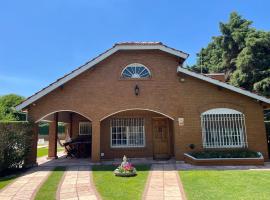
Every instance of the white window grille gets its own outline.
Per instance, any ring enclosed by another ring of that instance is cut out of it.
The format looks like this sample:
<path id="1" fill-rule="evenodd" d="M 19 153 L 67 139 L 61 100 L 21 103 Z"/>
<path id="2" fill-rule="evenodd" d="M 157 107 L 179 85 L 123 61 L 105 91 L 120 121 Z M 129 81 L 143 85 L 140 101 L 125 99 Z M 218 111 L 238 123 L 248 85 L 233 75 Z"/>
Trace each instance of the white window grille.
<path id="1" fill-rule="evenodd" d="M 136 79 L 143 78 L 149 78 L 151 77 L 150 70 L 148 68 L 141 64 L 136 63 L 132 63 L 134 64 L 131 64 L 125 67 L 122 72 L 121 75 L 122 78 L 132 78 Z"/>
<path id="2" fill-rule="evenodd" d="M 203 146 L 205 148 L 239 148 L 247 146 L 246 139 L 246 133 L 245 118 L 244 114 L 238 111 L 232 109 L 222 108 L 218 108 L 216 109 L 212 109 L 205 112 L 201 114 L 201 119 Z"/>
<path id="3" fill-rule="evenodd" d="M 92 126 L 91 122 L 80 122 L 79 125 L 79 135 L 92 135 Z"/>
<path id="4" fill-rule="evenodd" d="M 111 119 L 111 147 L 144 147 L 145 145 L 145 136 L 144 119 L 142 118 L 115 118 Z"/>

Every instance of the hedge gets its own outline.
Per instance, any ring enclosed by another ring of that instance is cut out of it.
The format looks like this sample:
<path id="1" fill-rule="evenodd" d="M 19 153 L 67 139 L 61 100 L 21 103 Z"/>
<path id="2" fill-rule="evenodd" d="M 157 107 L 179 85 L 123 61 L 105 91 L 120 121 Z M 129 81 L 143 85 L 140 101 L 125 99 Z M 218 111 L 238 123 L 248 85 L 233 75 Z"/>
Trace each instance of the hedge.
<path id="1" fill-rule="evenodd" d="M 28 153 L 30 152 L 33 139 L 33 133 L 34 135 L 32 123 L 27 122 L 0 122 L 0 174 L 8 170 L 12 169 L 16 169 L 24 167 L 24 160 L 25 160 Z"/>
<path id="2" fill-rule="evenodd" d="M 225 150 L 221 151 L 213 150 L 207 150 L 198 152 L 194 152 L 190 153 L 190 155 L 196 158 L 200 159 L 217 158 L 257 158 L 261 156 L 260 154 L 254 151 L 253 151 L 246 149 L 241 149 L 237 150 Z"/>

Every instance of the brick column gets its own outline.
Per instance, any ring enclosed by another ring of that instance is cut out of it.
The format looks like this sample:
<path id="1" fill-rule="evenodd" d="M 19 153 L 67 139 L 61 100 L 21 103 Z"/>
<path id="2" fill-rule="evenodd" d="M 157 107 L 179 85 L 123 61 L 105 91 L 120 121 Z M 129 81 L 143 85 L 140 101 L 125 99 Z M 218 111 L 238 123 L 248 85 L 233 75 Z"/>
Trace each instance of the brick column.
<path id="1" fill-rule="evenodd" d="M 51 159 L 56 159 L 57 157 L 57 142 L 58 126 L 58 113 L 55 113 L 53 119 L 53 121 L 49 123 L 49 145 L 48 158 Z"/>
<path id="2" fill-rule="evenodd" d="M 69 118 L 69 124 L 70 129 L 69 132 L 70 130 L 69 134 L 71 139 L 73 135 L 73 113 L 70 113 Z"/>
<path id="3" fill-rule="evenodd" d="M 181 136 L 183 136 L 183 127 L 182 129 L 179 125 L 178 119 L 177 117 L 174 121 L 174 149 L 175 159 L 178 160 L 183 160 L 184 146 L 181 146 L 184 144 L 183 139 L 185 139 Z"/>
<path id="4" fill-rule="evenodd" d="M 40 124 L 36 123 L 33 126 L 33 133 L 31 143 L 32 141 L 31 148 L 31 149 L 26 158 L 24 162 L 25 167 L 29 167 L 36 166 L 37 164 L 36 160 L 37 158 L 37 150 L 38 134 L 38 125 Z"/>
<path id="5" fill-rule="evenodd" d="M 91 157 L 92 162 L 99 162 L 100 160 L 100 121 L 96 120 L 97 121 L 92 121 L 92 153 Z"/>

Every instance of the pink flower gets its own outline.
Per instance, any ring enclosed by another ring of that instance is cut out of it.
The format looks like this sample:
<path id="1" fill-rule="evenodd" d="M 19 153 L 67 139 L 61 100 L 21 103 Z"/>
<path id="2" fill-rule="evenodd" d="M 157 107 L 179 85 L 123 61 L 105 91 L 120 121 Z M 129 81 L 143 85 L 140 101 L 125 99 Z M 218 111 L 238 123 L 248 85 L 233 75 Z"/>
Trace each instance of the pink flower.
<path id="1" fill-rule="evenodd" d="M 133 170 L 133 168 L 132 164 L 128 163 L 124 165 L 123 168 L 125 171 L 129 171 Z"/>

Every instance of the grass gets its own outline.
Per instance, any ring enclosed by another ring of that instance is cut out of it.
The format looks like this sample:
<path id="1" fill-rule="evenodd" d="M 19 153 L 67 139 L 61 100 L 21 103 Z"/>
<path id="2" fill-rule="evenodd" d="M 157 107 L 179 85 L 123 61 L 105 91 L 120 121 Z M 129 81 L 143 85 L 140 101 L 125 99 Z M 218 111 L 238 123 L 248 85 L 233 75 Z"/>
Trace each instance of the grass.
<path id="1" fill-rule="evenodd" d="M 215 199 L 224 200 L 232 199 L 235 200 L 264 200 L 269 199 L 270 195 L 270 171 L 258 171 L 236 170 L 227 170 L 223 171 L 209 170 L 196 170 L 192 171 L 180 171 L 180 176 L 184 186 L 185 191 L 189 200 L 217 200 Z"/>
<path id="2" fill-rule="evenodd" d="M 48 155 L 48 147 L 40 147 L 42 148 L 38 148 L 37 151 L 37 157 L 42 157 Z M 61 147 L 59 148 L 58 146 L 57 151 L 60 152 L 58 151 L 62 151 L 65 149 Z"/>
<path id="3" fill-rule="evenodd" d="M 93 166 L 93 178 L 97 189 L 101 196 L 103 200 L 123 200 L 121 199 L 130 200 L 138 200 L 142 198 L 142 196 L 150 167 L 151 166 L 145 165 L 137 165 L 139 166 L 135 166 L 137 170 L 138 175 L 134 177 L 118 177 L 114 176 L 113 171 L 116 167 L 114 166 Z"/>
<path id="4" fill-rule="evenodd" d="M 10 183 L 16 178 L 19 176 L 17 175 L 11 175 L 11 176 L 0 178 L 0 190 Z"/>
<path id="5" fill-rule="evenodd" d="M 63 175 L 66 168 L 64 167 L 56 167 L 45 182 L 43 184 L 39 190 L 35 198 L 35 200 L 51 200 L 56 199 L 56 194 L 59 183 Z"/>

